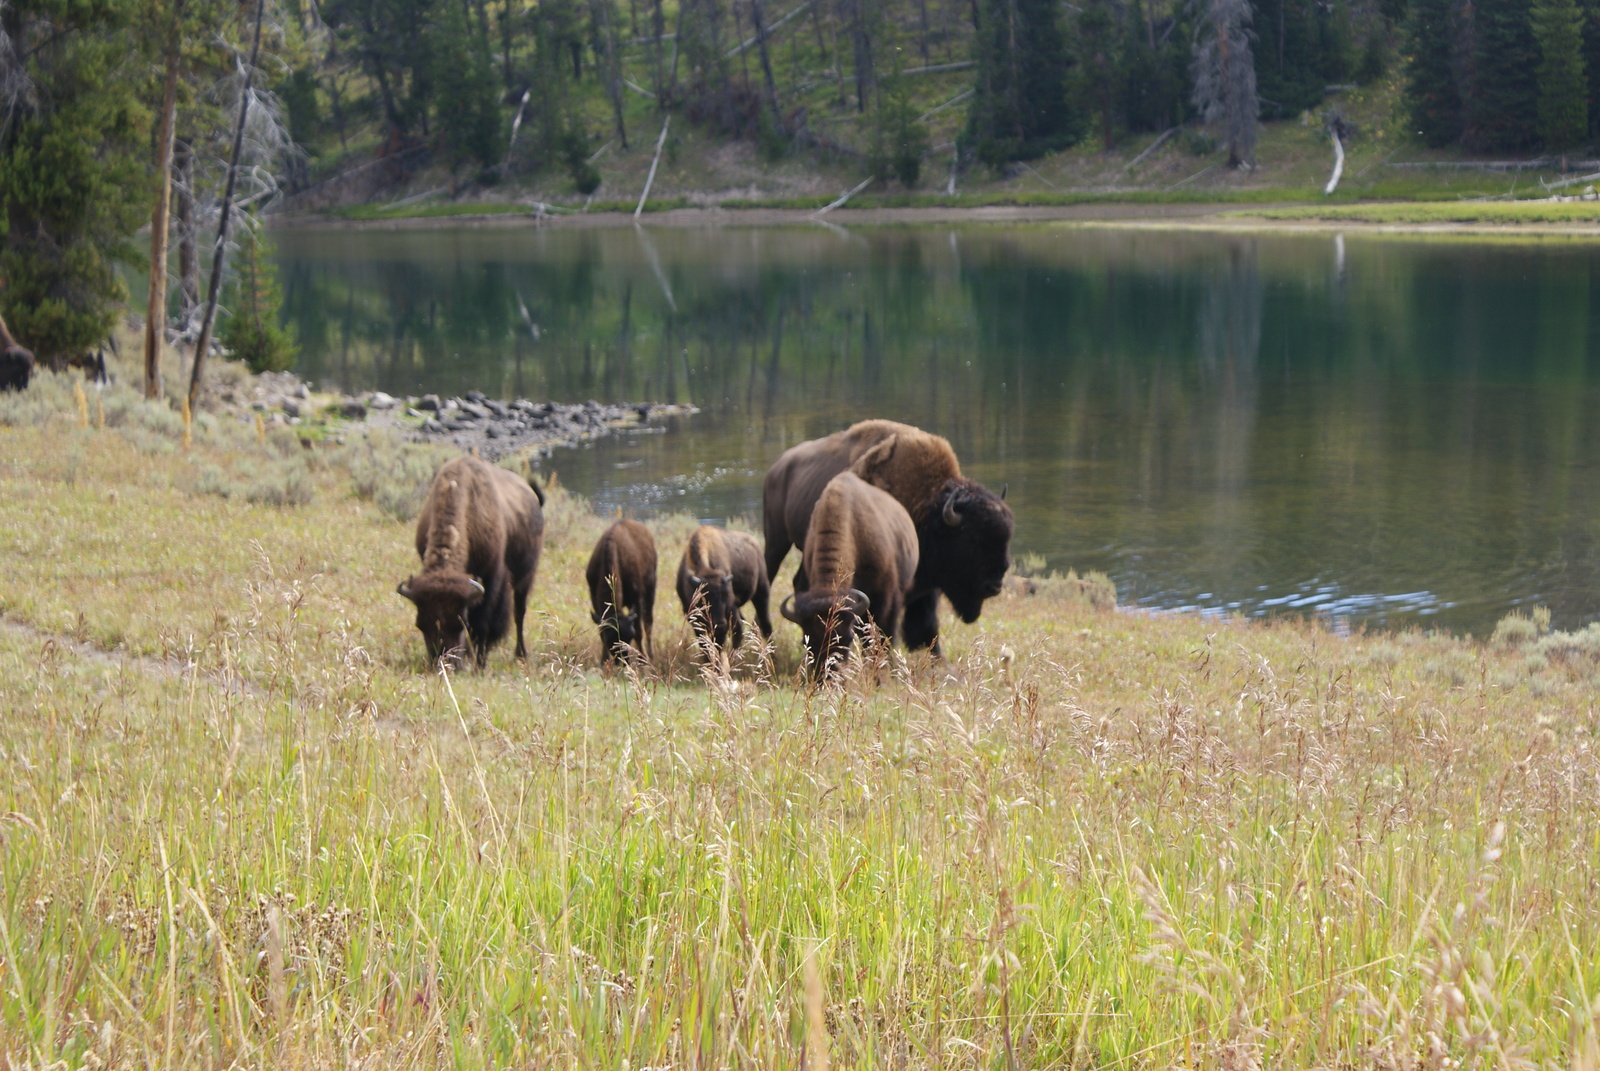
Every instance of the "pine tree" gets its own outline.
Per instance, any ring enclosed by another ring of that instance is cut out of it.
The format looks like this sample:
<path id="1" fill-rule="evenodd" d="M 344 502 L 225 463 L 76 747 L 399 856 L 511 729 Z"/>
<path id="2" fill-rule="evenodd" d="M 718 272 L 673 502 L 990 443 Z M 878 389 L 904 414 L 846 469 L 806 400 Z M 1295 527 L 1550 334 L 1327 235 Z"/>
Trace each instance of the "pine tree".
<path id="1" fill-rule="evenodd" d="M 1584 68 L 1583 43 L 1583 17 L 1576 0 L 1537 0 L 1530 14 L 1531 26 L 1541 54 L 1538 76 L 1539 99 L 1538 106 L 1539 134 L 1547 151 L 1564 152 L 1581 144 L 1588 132 L 1587 83 Z"/>
<path id="2" fill-rule="evenodd" d="M 440 22 L 432 31 L 433 101 L 437 124 L 452 163 L 474 162 L 485 168 L 501 161 L 507 124 L 501 116 L 499 83 L 493 68 L 490 43 L 483 32 L 470 24 L 460 4 L 445 3 Z"/>
<path id="3" fill-rule="evenodd" d="M 1539 49 L 1528 18 L 1528 0 L 1474 0 L 1472 12 L 1473 41 L 1471 74 L 1468 86 L 1464 141 L 1469 148 L 1480 151 L 1524 151 L 1537 143 Z"/>
<path id="4" fill-rule="evenodd" d="M 1081 118 L 1069 105 L 1065 88 L 1072 65 L 1052 0 L 983 0 L 978 35 L 978 80 L 963 142 L 984 163 L 997 167 L 1013 160 L 1028 159 L 1075 144 L 1082 132 Z"/>
<path id="5" fill-rule="evenodd" d="M 83 355 L 106 336 L 128 292 L 112 261 L 148 214 L 153 195 L 148 166 L 150 138 L 149 114 L 139 101 L 160 95 L 149 78 L 156 65 L 143 51 L 131 20 L 136 5 L 61 2 L 57 0 L 9 0 L 0 6 L 0 82 L 22 87 L 12 98 L 0 101 L 0 280 L 0 316 L 40 360 L 55 363 Z"/>
<path id="6" fill-rule="evenodd" d="M 1463 129 L 1463 104 L 1454 62 L 1455 0 L 1413 0 L 1406 28 L 1407 51 L 1405 99 L 1414 128 L 1427 145 L 1436 146 L 1452 144 L 1460 139 Z"/>
<path id="7" fill-rule="evenodd" d="M 245 361 L 254 372 L 288 370 L 294 363 L 296 347 L 291 333 L 278 322 L 281 299 L 272 258 L 273 247 L 257 219 L 249 218 L 244 223 L 238 257 L 238 275 L 227 303 L 230 313 L 219 334 L 220 341 L 235 359 Z"/>
<path id="8" fill-rule="evenodd" d="M 1230 167 L 1253 167 L 1259 108 L 1249 26 L 1252 14 L 1247 0 L 1210 0 L 1199 30 L 1194 57 L 1194 101 L 1205 123 L 1220 127 Z"/>

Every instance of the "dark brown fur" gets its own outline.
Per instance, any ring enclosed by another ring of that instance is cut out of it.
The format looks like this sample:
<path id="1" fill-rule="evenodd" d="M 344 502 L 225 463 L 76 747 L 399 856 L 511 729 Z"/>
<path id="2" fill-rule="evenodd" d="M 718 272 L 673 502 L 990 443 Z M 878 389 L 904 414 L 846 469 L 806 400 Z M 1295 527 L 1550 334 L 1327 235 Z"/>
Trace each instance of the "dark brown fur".
<path id="1" fill-rule="evenodd" d="M 913 584 L 919 558 L 917 534 L 909 514 L 897 500 L 848 471 L 835 477 L 823 490 L 809 520 L 802 566 L 813 583 L 781 608 L 785 617 L 801 626 L 812 670 L 825 676 L 848 657 L 852 641 L 869 619 L 891 640 L 897 634 L 904 605 Z"/>
<path id="2" fill-rule="evenodd" d="M 4 322 L 0 318 L 0 390 L 25 390 L 28 386 L 36 363 L 34 355 L 30 350 L 20 345 L 9 332 Z"/>
<path id="3" fill-rule="evenodd" d="M 719 648 L 726 647 L 731 627 L 733 648 L 738 648 L 743 642 L 743 623 L 740 609 L 747 601 L 753 604 L 757 625 L 765 639 L 771 637 L 772 627 L 769 615 L 769 580 L 760 546 L 752 536 L 707 525 L 693 532 L 680 564 L 675 585 L 681 605 L 695 632 L 703 642 L 708 638 Z"/>
<path id="4" fill-rule="evenodd" d="M 591 597 L 592 619 L 599 627 L 603 662 L 608 663 L 619 654 L 619 648 L 635 648 L 649 658 L 652 653 L 653 610 L 657 576 L 657 550 L 652 536 L 644 525 L 630 520 L 618 520 L 608 527 L 597 542 L 587 566 L 586 577 Z"/>
<path id="5" fill-rule="evenodd" d="M 804 532 L 823 487 L 838 473 L 849 470 L 894 496 L 912 516 L 919 538 L 919 565 L 915 586 L 908 596 L 902 638 L 908 648 L 930 647 L 938 653 L 937 599 L 943 591 L 964 621 L 976 621 L 985 599 L 997 594 L 1010 565 L 1009 546 L 1015 523 L 1001 497 L 962 475 L 957 457 L 947 440 L 912 426 L 884 420 L 868 420 L 830 436 L 802 443 L 784 453 L 767 473 L 762 496 L 768 575 L 775 575 L 791 544 L 804 549 Z M 798 591 L 808 587 L 808 569 L 803 561 L 794 583 Z"/>
<path id="6" fill-rule="evenodd" d="M 542 492 L 530 482 L 470 455 L 446 461 L 435 477 L 417 523 L 415 543 L 424 568 L 399 586 L 398 592 L 416 604 L 418 629 L 423 632 L 430 662 L 443 658 L 459 664 L 469 642 L 480 668 L 485 664 L 491 647 L 505 637 L 514 616 L 517 636 L 516 658 L 526 657 L 523 629 L 527 598 L 536 574 L 543 539 Z"/>

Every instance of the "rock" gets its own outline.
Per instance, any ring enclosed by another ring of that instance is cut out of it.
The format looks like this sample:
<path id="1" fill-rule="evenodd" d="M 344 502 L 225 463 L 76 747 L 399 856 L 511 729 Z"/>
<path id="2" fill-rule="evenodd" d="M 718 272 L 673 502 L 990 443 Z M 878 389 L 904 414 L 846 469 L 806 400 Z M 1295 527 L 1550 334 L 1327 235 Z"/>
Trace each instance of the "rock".
<path id="1" fill-rule="evenodd" d="M 465 417 L 472 419 L 482 420 L 489 416 L 489 410 L 482 406 L 469 401 L 460 404 L 460 410 Z"/>
<path id="2" fill-rule="evenodd" d="M 421 418 L 424 414 L 415 407 L 407 406 L 404 412 L 406 416 L 413 418 Z"/>
<path id="3" fill-rule="evenodd" d="M 387 410 L 395 407 L 398 403 L 394 397 L 382 391 L 372 392 L 368 404 L 372 409 Z"/>
<path id="4" fill-rule="evenodd" d="M 503 419 L 508 416 L 509 412 L 508 408 L 503 404 L 490 398 L 481 404 L 496 416 Z"/>
<path id="5" fill-rule="evenodd" d="M 484 433 L 487 439 L 497 439 L 501 437 L 502 433 L 499 427 L 493 424 L 485 426 Z"/>
<path id="6" fill-rule="evenodd" d="M 468 429 L 471 425 L 458 419 L 450 418 L 446 418 L 440 422 L 445 429 L 452 431 L 463 431 Z"/>
<path id="7" fill-rule="evenodd" d="M 428 418 L 422 425 L 420 429 L 424 434 L 440 434 L 445 430 L 442 424 L 436 419 Z"/>
<path id="8" fill-rule="evenodd" d="M 430 394 L 422 397 L 417 403 L 416 408 L 425 411 L 438 412 L 442 407 L 442 403 L 438 395 Z"/>
<path id="9" fill-rule="evenodd" d="M 468 390 L 464 396 L 467 401 L 481 405 L 488 400 L 482 392 L 474 390 Z"/>
<path id="10" fill-rule="evenodd" d="M 309 389 L 309 385 L 305 382 L 300 382 L 295 390 L 295 396 L 302 400 L 309 399 L 310 394 Z"/>
<path id="11" fill-rule="evenodd" d="M 302 411 L 300 406 L 296 401 L 286 398 L 281 401 L 281 408 L 286 416 L 292 419 L 300 416 Z"/>
<path id="12" fill-rule="evenodd" d="M 600 409 L 601 407 L 599 402 L 594 399 L 589 399 L 584 405 L 584 409 L 592 412 Z"/>
<path id="13" fill-rule="evenodd" d="M 648 419 L 652 406 L 648 402 L 635 407 L 635 411 L 639 420 L 643 421 Z"/>
<path id="14" fill-rule="evenodd" d="M 524 412 L 537 412 L 539 407 L 533 403 L 526 399 L 517 399 L 513 404 L 511 408 Z"/>
<path id="15" fill-rule="evenodd" d="M 340 414 L 346 418 L 356 420 L 365 419 L 367 412 L 367 407 L 359 401 L 354 399 L 346 399 L 339 407 Z"/>

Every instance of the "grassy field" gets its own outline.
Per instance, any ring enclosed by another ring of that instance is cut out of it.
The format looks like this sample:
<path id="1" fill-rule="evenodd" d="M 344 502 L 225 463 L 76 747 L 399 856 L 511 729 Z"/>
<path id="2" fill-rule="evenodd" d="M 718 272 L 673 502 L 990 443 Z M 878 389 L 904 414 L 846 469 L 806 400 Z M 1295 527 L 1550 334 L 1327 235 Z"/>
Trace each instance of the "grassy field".
<path id="1" fill-rule="evenodd" d="M 1236 215 L 1287 221 L 1317 221 L 1420 225 L 1435 224 L 1492 224 L 1496 225 L 1594 223 L 1600 222 L 1600 201 L 1553 202 L 1546 200 L 1528 201 L 1462 202 L 1440 202 L 1393 204 L 1335 205 L 1243 210 Z"/>
<path id="2" fill-rule="evenodd" d="M 523 666 L 499 649 L 484 673 L 430 674 L 395 583 L 415 567 L 405 515 L 435 456 L 390 443 L 303 449 L 290 432 L 204 415 L 188 434 L 171 410 L 45 375 L 28 396 L 0 399 L 0 1067 L 554 1067 L 1595 1068 L 1600 989 L 1600 633 L 1550 634 L 1539 617 L 1509 619 L 1486 644 L 1412 632 L 1338 637 L 1307 623 L 1260 624 L 1095 610 L 1066 578 L 994 600 L 978 625 L 948 627 L 948 661 L 881 653 L 833 690 L 800 685 L 796 629 L 783 624 L 771 653 L 744 652 L 731 679 L 699 671 L 670 591 L 659 597 L 657 667 L 603 676 L 581 586 L 582 563 L 604 520 L 557 490 Z M 655 524 L 668 577 L 690 520 Z"/>

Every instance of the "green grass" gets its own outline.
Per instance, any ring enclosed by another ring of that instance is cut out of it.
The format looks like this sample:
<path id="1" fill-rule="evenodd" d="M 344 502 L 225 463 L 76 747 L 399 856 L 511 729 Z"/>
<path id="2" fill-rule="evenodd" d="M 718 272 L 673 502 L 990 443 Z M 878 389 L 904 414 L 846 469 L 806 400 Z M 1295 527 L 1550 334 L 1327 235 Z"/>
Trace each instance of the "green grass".
<path id="1" fill-rule="evenodd" d="M 1237 214 L 1275 220 L 1348 221 L 1387 224 L 1552 224 L 1600 222 L 1600 202 L 1553 202 L 1545 200 L 1469 202 L 1310 206 L 1248 211 Z"/>
<path id="2" fill-rule="evenodd" d="M 580 577 L 591 542 L 607 521 L 556 488 L 525 666 L 496 650 L 487 671 L 445 679 L 428 672 L 396 582 L 415 567 L 403 505 L 377 506 L 384 464 L 322 447 L 305 455 L 312 504 L 281 507 L 202 492 L 199 474 L 288 463 L 241 420 L 203 416 L 185 449 L 180 420 L 116 387 L 81 420 L 70 382 L 45 374 L 30 395 L 0 400 L 0 1049 L 10 1067 L 797 1067 L 825 1037 L 834 1067 L 1579 1067 L 1593 1047 L 1600 974 L 1597 639 L 1552 640 L 1534 618 L 1483 644 L 1414 632 L 1335 637 L 1317 627 L 1094 611 L 1067 581 L 993 601 L 976 626 L 949 625 L 947 661 L 882 656 L 833 690 L 800 684 L 796 631 L 783 623 L 768 657 L 745 651 L 730 680 L 699 673 L 671 591 L 658 595 L 658 665 L 642 674 L 602 674 Z M 669 577 L 691 519 L 653 523 Z"/>

